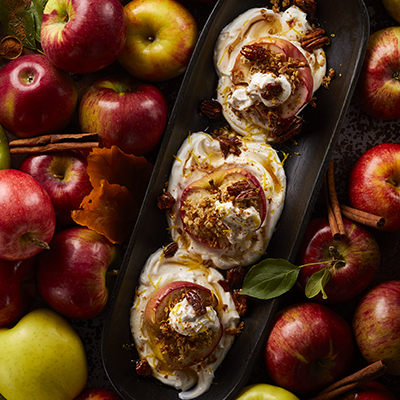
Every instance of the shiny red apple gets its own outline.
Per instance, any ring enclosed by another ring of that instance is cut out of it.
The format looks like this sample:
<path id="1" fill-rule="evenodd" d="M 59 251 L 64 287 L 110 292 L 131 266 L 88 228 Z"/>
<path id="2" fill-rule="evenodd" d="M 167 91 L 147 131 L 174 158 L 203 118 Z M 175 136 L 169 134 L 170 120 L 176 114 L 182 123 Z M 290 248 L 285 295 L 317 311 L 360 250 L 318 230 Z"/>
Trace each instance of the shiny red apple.
<path id="1" fill-rule="evenodd" d="M 97 316 L 104 308 L 108 300 L 108 292 L 106 274 L 109 267 L 117 258 L 117 249 L 103 236 L 96 232 L 85 227 L 78 227 L 63 230 L 56 234 L 50 244 L 50 250 L 38 256 L 37 275 L 37 283 L 39 291 L 44 300 L 57 312 L 68 317 L 80 319 L 88 319 Z"/>
<path id="2" fill-rule="evenodd" d="M 165 97 L 159 89 L 152 85 L 141 82 L 129 75 L 108 77 L 98 80 L 85 91 L 81 100 L 79 108 L 79 120 L 82 132 L 94 132 L 98 133 L 101 146 L 109 148 L 114 145 L 118 146 L 126 154 L 143 155 L 154 149 L 162 137 L 168 118 L 168 109 Z"/>
<path id="3" fill-rule="evenodd" d="M 355 346 L 352 331 L 347 322 L 338 314 L 326 306 L 312 302 L 306 302 L 286 307 L 277 314 L 273 321 L 271 331 L 267 340 L 265 356 L 268 373 L 278 386 L 282 387 L 297 395 L 303 395 L 318 392 L 338 380 L 344 377 L 352 364 Z"/>
<path id="4" fill-rule="evenodd" d="M 33 257 L 28 259 L 20 261 L 10 261 L 0 260 L 0 327 L 6 326 L 15 322 L 26 313 L 33 304 L 37 293 L 35 281 L 35 262 L 36 258 Z"/>
<path id="5" fill-rule="evenodd" d="M 357 307 L 353 317 L 353 329 L 357 344 L 363 357 L 370 363 L 381 360 L 386 364 L 388 374 L 400 375 L 400 281 L 396 280 L 384 282 L 373 288 L 362 298 Z"/>
<path id="6" fill-rule="evenodd" d="M 164 81 L 175 77 L 183 73 L 186 69 L 198 38 L 198 30 L 196 21 L 190 12 L 179 2 L 175 0 L 133 0 L 124 7 L 128 27 L 126 43 L 118 59 L 121 65 L 131 74 L 140 79 L 152 81 Z"/>
<path id="7" fill-rule="evenodd" d="M 357 209 L 365 211 L 378 216 L 384 217 L 386 222 L 380 229 L 388 231 L 400 231 L 400 144 L 394 143 L 384 143 L 375 146 L 369 149 L 359 157 L 352 169 L 349 179 L 348 193 L 351 205 Z"/>
<path id="8" fill-rule="evenodd" d="M 127 28 L 123 7 L 120 0 L 49 0 L 45 5 L 41 27 L 41 45 L 44 52 L 51 62 L 59 68 L 68 72 L 78 74 L 85 74 L 97 71 L 111 64 L 118 56 L 125 44 Z"/>
<path id="9" fill-rule="evenodd" d="M 111 390 L 104 388 L 95 387 L 91 388 L 88 388 L 84 389 L 82 393 L 77 396 L 74 400 L 124 400 L 118 395 Z"/>
<path id="10" fill-rule="evenodd" d="M 54 208 L 49 195 L 41 185 L 31 176 L 21 171 L 13 169 L 0 170 L 0 218 L 2 222 L 0 230 L 0 258 L 6 260 L 23 260 L 34 256 L 47 247 L 54 234 L 55 230 L 56 220 Z"/>
<path id="11" fill-rule="evenodd" d="M 298 265 L 307 265 L 302 267 L 298 276 L 297 285 L 304 295 L 306 286 L 313 274 L 326 268 L 329 272 L 329 279 L 324 288 L 326 299 L 321 292 L 312 300 L 327 304 L 345 303 L 353 299 L 360 294 L 371 284 L 377 273 L 380 263 L 380 251 L 379 246 L 371 232 L 364 227 L 345 218 L 343 220 L 346 232 L 346 238 L 339 240 L 333 239 L 329 221 L 325 218 L 319 218 L 309 222 L 298 253 Z"/>
<path id="12" fill-rule="evenodd" d="M 395 395 L 391 391 L 381 384 L 375 381 L 371 381 L 365 383 L 361 386 L 351 391 L 344 395 L 337 397 L 337 400 L 396 400 Z"/>
<path id="13" fill-rule="evenodd" d="M 373 117 L 384 119 L 395 119 L 400 118 L 400 110 L 399 106 L 400 98 L 400 87 L 399 83 L 400 67 L 400 26 L 394 26 L 382 29 L 373 33 L 369 39 L 361 71 L 357 84 L 355 92 L 355 97 L 362 110 Z"/>
<path id="14" fill-rule="evenodd" d="M 56 214 L 56 221 L 58 226 L 72 225 L 71 211 L 79 209 L 81 203 L 84 197 L 91 193 L 92 187 L 87 170 L 87 158 L 80 152 L 69 151 L 67 152 L 61 152 L 45 154 L 40 154 L 28 156 L 23 160 L 20 166 L 20 170 L 34 177 L 44 188 L 50 196 L 54 206 Z"/>
<path id="15" fill-rule="evenodd" d="M 15 135 L 22 138 L 59 132 L 66 128 L 71 121 L 75 111 L 78 99 L 78 93 L 76 85 L 71 76 L 55 67 L 46 57 L 40 54 L 32 54 L 22 56 L 4 66 L 0 71 L 0 123 L 6 130 Z"/>

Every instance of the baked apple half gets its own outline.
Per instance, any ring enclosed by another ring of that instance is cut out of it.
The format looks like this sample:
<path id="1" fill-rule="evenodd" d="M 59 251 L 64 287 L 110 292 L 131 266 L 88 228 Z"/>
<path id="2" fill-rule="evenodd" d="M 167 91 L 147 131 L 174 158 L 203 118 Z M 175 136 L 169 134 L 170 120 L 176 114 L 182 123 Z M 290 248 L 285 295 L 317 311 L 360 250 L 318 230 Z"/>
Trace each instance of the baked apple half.
<path id="1" fill-rule="evenodd" d="M 299 49 L 289 41 L 281 38 L 269 37 L 263 37 L 250 42 L 242 47 L 240 52 L 236 58 L 232 73 L 232 80 L 236 90 L 242 91 L 235 97 L 245 99 L 246 105 L 253 103 L 255 108 L 263 119 L 265 116 L 265 108 L 275 108 L 282 119 L 289 119 L 296 115 L 303 106 L 310 101 L 313 91 L 313 78 L 311 70 L 305 57 Z"/>
<path id="2" fill-rule="evenodd" d="M 150 298 L 145 309 L 144 318 L 148 328 L 153 349 L 158 359 L 167 367 L 174 370 L 182 370 L 202 361 L 210 355 L 221 339 L 223 332 L 223 327 L 219 319 L 217 310 L 218 300 L 211 290 L 195 283 L 184 281 L 174 281 L 156 290 Z"/>
<path id="3" fill-rule="evenodd" d="M 230 168 L 217 170 L 193 182 L 185 188 L 181 196 L 180 209 L 180 215 L 185 231 L 198 241 L 210 248 L 219 249 L 225 249 L 230 245 L 242 241 L 258 229 L 265 219 L 267 207 L 265 193 L 259 181 L 248 170 L 241 168 Z"/>

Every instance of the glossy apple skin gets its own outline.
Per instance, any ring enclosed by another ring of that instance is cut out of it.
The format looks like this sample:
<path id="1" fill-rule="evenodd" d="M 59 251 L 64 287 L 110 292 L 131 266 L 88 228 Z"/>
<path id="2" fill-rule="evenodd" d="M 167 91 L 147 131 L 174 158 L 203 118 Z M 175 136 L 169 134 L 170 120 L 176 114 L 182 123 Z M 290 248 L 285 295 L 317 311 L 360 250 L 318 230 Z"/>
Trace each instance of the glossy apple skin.
<path id="1" fill-rule="evenodd" d="M 343 220 L 347 235 L 345 239 L 339 240 L 333 239 L 328 219 L 324 218 L 319 218 L 310 222 L 307 228 L 298 253 L 298 264 L 303 265 L 329 261 L 333 259 L 329 249 L 332 245 L 339 253 L 337 258 L 344 261 L 344 265 L 338 263 L 336 267 L 330 267 L 331 276 L 324 289 L 328 298 L 324 300 L 321 293 L 313 297 L 314 301 L 327 304 L 342 304 L 350 301 L 363 292 L 372 282 L 375 277 L 380 265 L 380 253 L 379 246 L 372 234 L 365 228 L 345 218 Z M 329 266 L 328 263 L 304 266 L 300 271 L 297 283 L 300 292 L 304 294 L 307 282 L 313 274 Z"/>
<path id="2" fill-rule="evenodd" d="M 123 7 L 119 0 L 49 0 L 45 6 L 41 28 L 41 43 L 43 51 L 53 64 L 65 71 L 77 74 L 85 74 L 97 71 L 111 64 L 118 56 L 125 44 L 127 28 Z"/>
<path id="3" fill-rule="evenodd" d="M 183 73 L 186 69 L 198 38 L 198 29 L 195 19 L 187 9 L 180 3 L 174 0 L 133 0 L 124 7 L 128 27 L 126 43 L 118 59 L 121 65 L 131 74 L 140 79 L 151 81 L 164 81 L 175 77 Z"/>
<path id="4" fill-rule="evenodd" d="M 380 383 L 373 381 L 371 381 L 364 384 L 360 387 L 351 391 L 347 394 L 338 397 L 336 400 L 396 400 L 396 398 L 392 392 Z"/>
<path id="5" fill-rule="evenodd" d="M 299 400 L 298 397 L 291 393 L 285 389 L 272 385 L 264 383 L 260 383 L 247 386 L 243 388 L 235 399 L 236 400 Z"/>
<path id="6" fill-rule="evenodd" d="M 399 81 L 397 76 L 400 71 L 400 26 L 385 28 L 373 33 L 369 38 L 365 56 L 355 92 L 355 97 L 362 110 L 373 117 L 383 119 L 395 119 L 400 118 L 400 111 L 398 104 L 400 100 L 400 90 Z"/>
<path id="7" fill-rule="evenodd" d="M 369 149 L 358 159 L 350 173 L 348 191 L 350 203 L 353 207 L 385 218 L 386 222 L 380 229 L 387 231 L 400 231 L 400 144 L 392 143 L 384 143 L 375 146 Z"/>
<path id="8" fill-rule="evenodd" d="M 35 257 L 20 261 L 10 261 L 0 260 L 0 327 L 6 326 L 15 323 L 20 317 L 26 313 L 33 304 L 37 293 L 35 281 Z"/>
<path id="9" fill-rule="evenodd" d="M 395 280 L 382 283 L 373 288 L 362 298 L 357 307 L 353 317 L 353 329 L 357 344 L 364 358 L 370 363 L 381 360 L 386 364 L 388 374 L 400 375 L 400 281 Z"/>
<path id="10" fill-rule="evenodd" d="M 39 183 L 29 175 L 21 171 L 13 169 L 0 170 L 0 214 L 2 221 L 2 226 L 0 232 L 0 258 L 6 260 L 22 260 L 32 257 L 40 252 L 43 248 L 32 242 L 32 238 L 48 244 L 51 240 L 54 234 L 56 222 L 55 211 L 49 195 Z"/>
<path id="11" fill-rule="evenodd" d="M 9 146 L 9 141 L 7 135 L 4 130 L 2 126 L 0 124 L 0 169 L 6 169 L 10 168 L 11 164 L 11 156 Z"/>
<path id="12" fill-rule="evenodd" d="M 400 22 L 400 2 L 397 0 L 382 0 L 382 2 L 389 15 L 398 22 Z"/>
<path id="13" fill-rule="evenodd" d="M 101 147 L 109 147 L 116 144 L 123 152 L 139 156 L 144 155 L 153 149 L 161 139 L 168 119 L 168 108 L 165 97 L 159 89 L 150 84 L 143 83 L 130 76 L 114 76 L 99 80 L 87 89 L 82 97 L 79 108 L 79 119 L 81 130 L 85 132 L 94 132 L 98 133 Z"/>
<path id="14" fill-rule="evenodd" d="M 76 85 L 71 76 L 55 67 L 46 57 L 40 54 L 23 55 L 4 66 L 0 71 L 0 116 L 0 122 L 6 130 L 15 135 L 22 138 L 59 132 L 66 128 L 71 121 L 75 111 L 78 99 L 78 93 Z"/>
<path id="15" fill-rule="evenodd" d="M 271 332 L 267 341 L 265 354 L 267 370 L 270 376 L 278 386 L 282 387 L 297 395 L 309 394 L 319 391 L 345 376 L 352 363 L 355 346 L 352 331 L 347 322 L 338 314 L 326 306 L 312 302 L 306 302 L 289 306 L 280 311 L 274 319 Z"/>
<path id="16" fill-rule="evenodd" d="M 67 320 L 52 310 L 44 308 L 38 308 L 30 312 L 21 318 L 16 325 L 11 328 L 0 328 L 0 392 L 6 399 L 72 400 L 85 388 L 88 374 L 87 361 L 84 346 L 77 332 Z"/>
<path id="17" fill-rule="evenodd" d="M 36 279 L 39 291 L 44 300 L 56 311 L 65 316 L 78 319 L 88 319 L 97 316 L 104 308 L 108 300 L 108 289 L 106 283 L 106 273 L 109 266 L 115 259 L 117 255 L 116 247 L 109 242 L 105 237 L 85 227 L 77 227 L 63 230 L 55 235 L 50 245 L 50 250 L 45 252 L 38 259 Z"/>
<path id="18" fill-rule="evenodd" d="M 64 152 L 33 155 L 25 158 L 20 165 L 20 170 L 30 175 L 37 180 L 48 193 L 52 201 L 56 214 L 56 220 L 57 226 L 68 226 L 74 223 L 71 216 L 71 211 L 78 209 L 84 197 L 91 193 L 92 187 L 87 170 L 87 159 L 81 152 Z"/>
<path id="19" fill-rule="evenodd" d="M 85 388 L 82 393 L 77 396 L 74 400 L 123 400 L 120 396 L 110 390 L 109 390 L 105 388 Z"/>

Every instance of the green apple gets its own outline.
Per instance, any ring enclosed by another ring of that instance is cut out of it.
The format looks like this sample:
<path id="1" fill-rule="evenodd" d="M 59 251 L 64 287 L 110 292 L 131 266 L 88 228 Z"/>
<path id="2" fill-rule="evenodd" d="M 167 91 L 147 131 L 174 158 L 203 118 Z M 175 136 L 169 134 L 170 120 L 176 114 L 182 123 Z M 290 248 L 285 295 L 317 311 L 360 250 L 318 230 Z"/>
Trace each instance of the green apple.
<path id="1" fill-rule="evenodd" d="M 382 2 L 389 15 L 398 22 L 400 22 L 400 0 L 382 0 Z"/>
<path id="2" fill-rule="evenodd" d="M 244 387 L 236 398 L 235 400 L 298 400 L 300 399 L 287 390 L 279 387 L 264 383 L 259 384 L 255 384 Z"/>
<path id="3" fill-rule="evenodd" d="M 88 375 L 86 354 L 81 340 L 77 333 L 65 318 L 49 309 L 40 308 L 27 313 L 13 328 L 0 328 L 0 393 L 8 400 L 73 400 L 85 387 Z"/>
<path id="4" fill-rule="evenodd" d="M 0 124 L 0 169 L 6 169 L 10 168 L 11 160 L 10 152 L 9 147 L 9 143 L 8 138 L 2 126 Z"/>

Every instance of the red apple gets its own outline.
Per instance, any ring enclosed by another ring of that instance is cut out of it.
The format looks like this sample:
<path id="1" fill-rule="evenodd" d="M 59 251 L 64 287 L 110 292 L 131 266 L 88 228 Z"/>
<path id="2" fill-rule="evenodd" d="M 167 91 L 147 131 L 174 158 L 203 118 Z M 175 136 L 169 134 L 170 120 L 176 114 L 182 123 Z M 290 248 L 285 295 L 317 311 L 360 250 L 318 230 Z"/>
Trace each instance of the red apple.
<path id="1" fill-rule="evenodd" d="M 83 95 L 79 109 L 79 120 L 82 132 L 95 132 L 99 134 L 100 146 L 109 148 L 113 145 L 117 146 L 124 152 L 128 154 L 143 155 L 147 153 L 157 145 L 164 131 L 168 118 L 168 110 L 165 98 L 160 90 L 152 85 L 140 82 L 131 76 L 114 76 L 99 80 L 87 89 Z"/>
<path id="2" fill-rule="evenodd" d="M 397 26 L 385 28 L 373 33 L 369 39 L 365 56 L 361 71 L 355 92 L 355 96 L 363 111 L 376 118 L 387 119 L 395 119 L 400 118 L 400 110 L 399 106 L 400 98 L 400 87 L 399 83 L 400 69 L 400 27 Z"/>
<path id="3" fill-rule="evenodd" d="M 298 395 L 308 394 L 319 391 L 345 376 L 352 363 L 354 355 L 354 338 L 350 327 L 341 316 L 326 306 L 312 302 L 306 302 L 289 306 L 280 311 L 274 319 L 271 331 L 266 344 L 266 359 L 267 371 L 276 384 Z"/>
<path id="4" fill-rule="evenodd" d="M 33 54 L 23 56 L 10 62 L 0 70 L 0 122 L 6 130 L 22 138 L 59 132 L 66 128 L 72 119 L 77 104 L 78 96 L 77 88 L 71 76 L 55 67 L 46 57 L 40 54 Z"/>
<path id="5" fill-rule="evenodd" d="M 35 257 L 20 261 L 10 261 L 0 260 L 0 327 L 6 326 L 15 322 L 26 313 L 33 304 L 36 297 L 36 289 L 34 269 L 35 265 Z"/>
<path id="6" fill-rule="evenodd" d="M 121 64 L 129 73 L 138 78 L 151 81 L 164 81 L 175 77 L 183 73 L 186 69 L 198 38 L 198 29 L 195 19 L 187 9 L 180 3 L 174 0 L 133 0 L 124 7 L 128 28 L 126 43 L 118 59 Z"/>
<path id="7" fill-rule="evenodd" d="M 127 28 L 123 7 L 120 0 L 49 0 L 44 9 L 41 30 L 41 43 L 43 51 L 53 64 L 59 68 L 71 73 L 82 74 L 95 72 L 109 65 L 115 61 L 125 44 Z"/>
<path id="8" fill-rule="evenodd" d="M 48 244 L 54 235 L 56 220 L 54 208 L 48 194 L 38 182 L 31 176 L 21 171 L 13 169 L 0 170 L 0 216 L 2 222 L 0 232 L 0 258 L 6 260 L 22 260 L 32 257 L 48 246 Z"/>
<path id="9" fill-rule="evenodd" d="M 294 59 L 304 63 L 304 67 L 297 68 L 298 73 L 299 85 L 291 95 L 287 101 L 277 107 L 277 111 L 282 119 L 287 119 L 291 118 L 298 113 L 303 106 L 310 101 L 313 93 L 313 78 L 310 66 L 308 64 L 307 60 L 300 50 L 289 41 L 281 38 L 265 37 L 248 43 L 246 45 L 254 46 L 258 46 L 266 50 L 267 52 L 272 54 L 283 63 L 289 59 Z M 251 82 L 251 76 L 255 71 L 251 71 L 252 63 L 239 52 L 232 70 L 232 82 L 240 87 Z"/>
<path id="10" fill-rule="evenodd" d="M 298 265 L 310 264 L 302 268 L 299 274 L 297 282 L 299 288 L 304 294 L 306 285 L 313 274 L 328 267 L 330 277 L 324 288 L 327 297 L 325 300 L 321 292 L 312 300 L 328 304 L 345 303 L 353 299 L 361 293 L 372 283 L 380 264 L 380 252 L 379 247 L 375 239 L 367 229 L 345 218 L 343 220 L 347 235 L 345 239 L 335 240 L 332 236 L 329 221 L 323 217 L 310 222 L 307 228 L 298 253 Z"/>
<path id="11" fill-rule="evenodd" d="M 91 192 L 92 187 L 87 170 L 87 159 L 82 153 L 71 151 L 67 152 L 52 153 L 28 156 L 22 162 L 20 166 L 20 170 L 32 176 L 41 184 L 51 197 L 56 214 L 56 221 L 58 226 L 64 226 L 74 224 L 71 215 L 71 211 L 79 208 L 83 198 Z"/>
<path id="12" fill-rule="evenodd" d="M 350 202 L 353 207 L 385 218 L 386 223 L 379 229 L 389 231 L 400 231 L 400 144 L 390 143 L 384 143 L 375 146 L 366 151 L 356 162 L 350 174 L 348 191 Z"/>
<path id="13" fill-rule="evenodd" d="M 361 386 L 351 391 L 344 395 L 337 397 L 337 400 L 396 400 L 396 398 L 392 392 L 380 383 L 374 381 L 370 381 L 365 383 Z"/>
<path id="14" fill-rule="evenodd" d="M 64 230 L 56 234 L 50 244 L 50 250 L 38 256 L 37 275 L 37 283 L 39 291 L 45 301 L 57 312 L 68 317 L 80 319 L 88 319 L 97 316 L 104 308 L 108 300 L 108 292 L 106 278 L 106 272 L 112 262 L 116 259 L 117 253 L 116 247 L 109 242 L 105 237 L 85 227 L 77 227 Z"/>
<path id="15" fill-rule="evenodd" d="M 84 389 L 82 393 L 75 398 L 74 400 L 123 400 L 120 396 L 108 389 L 104 388 L 99 388 L 95 387 L 97 388 L 88 388 Z"/>
<path id="16" fill-rule="evenodd" d="M 386 364 L 388 374 L 400 375 L 400 281 L 395 280 L 382 283 L 370 290 L 361 300 L 357 307 L 353 317 L 353 329 L 357 344 L 364 358 L 370 363 L 381 360 Z"/>
<path id="17" fill-rule="evenodd" d="M 186 297 L 197 313 L 206 313 L 206 307 L 216 308 L 218 304 L 218 300 L 215 296 L 209 289 L 195 283 L 183 281 L 174 281 L 156 290 L 147 302 L 144 315 L 144 319 L 149 329 L 150 340 L 153 344 L 154 351 L 157 352 L 157 357 L 169 368 L 180 370 L 200 362 L 206 358 L 215 348 L 218 344 L 223 334 L 223 326 L 219 321 L 219 330 L 214 330 L 208 329 L 204 332 L 199 333 L 203 335 L 203 341 L 197 341 L 195 349 L 189 348 L 184 355 L 176 353 L 176 346 L 169 346 L 170 342 L 176 343 L 176 333 L 175 331 L 170 335 L 163 325 L 170 317 L 170 310 Z M 193 346 L 193 340 L 190 336 L 180 335 L 181 341 L 188 336 L 189 346 Z M 203 311 L 195 307 L 200 304 L 204 307 Z M 208 339 L 204 342 L 204 336 Z"/>
<path id="18" fill-rule="evenodd" d="M 265 218 L 267 207 L 265 193 L 261 184 L 251 173 L 244 169 L 240 168 L 230 168 L 217 170 L 193 182 L 184 189 L 180 201 L 180 216 L 185 230 L 195 239 L 208 247 L 222 249 L 228 247 L 230 243 L 226 237 L 216 237 L 208 232 L 206 233 L 196 230 L 196 226 L 191 224 L 186 224 L 186 215 L 190 204 L 197 205 L 205 201 L 218 190 L 222 193 L 222 196 L 230 197 L 235 191 L 235 197 L 234 204 L 243 203 L 244 207 L 248 207 L 247 203 L 242 196 L 246 192 L 251 192 L 253 197 L 249 198 L 250 202 L 256 199 L 256 207 L 260 217 L 260 226 Z M 189 221 L 193 220 L 191 215 Z M 244 199 L 240 200 L 241 196 Z"/>

